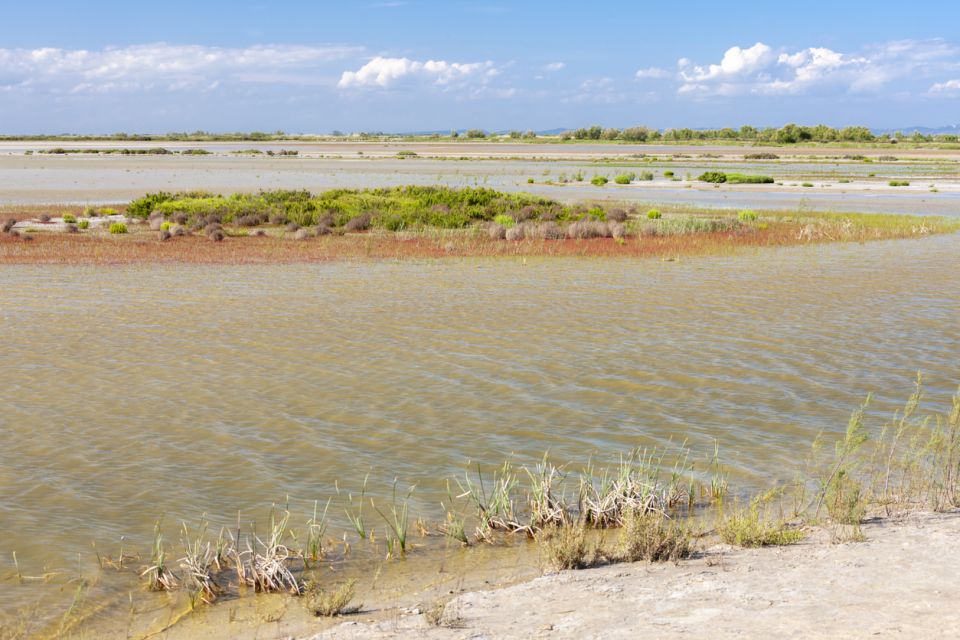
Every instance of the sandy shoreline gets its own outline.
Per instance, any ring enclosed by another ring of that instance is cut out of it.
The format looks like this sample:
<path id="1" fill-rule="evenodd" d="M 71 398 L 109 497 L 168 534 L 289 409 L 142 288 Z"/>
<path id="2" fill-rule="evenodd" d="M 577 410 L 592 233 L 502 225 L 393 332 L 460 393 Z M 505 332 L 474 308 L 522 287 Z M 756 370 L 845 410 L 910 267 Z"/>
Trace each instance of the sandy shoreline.
<path id="1" fill-rule="evenodd" d="M 496 590 L 465 593 L 450 601 L 446 610 L 461 621 L 452 627 L 431 627 L 422 614 L 400 615 L 376 622 L 348 621 L 319 634 L 299 636 L 316 640 L 351 638 L 691 638 L 777 637 L 781 638 L 956 637 L 960 632 L 960 615 L 955 606 L 960 563 L 955 547 L 960 539 L 960 512 L 945 514 L 914 514 L 901 519 L 874 520 L 864 525 L 865 542 L 830 544 L 828 532 L 818 531 L 811 539 L 795 546 L 746 550 L 717 545 L 678 565 L 623 564 L 594 569 L 547 575 L 525 583 Z"/>

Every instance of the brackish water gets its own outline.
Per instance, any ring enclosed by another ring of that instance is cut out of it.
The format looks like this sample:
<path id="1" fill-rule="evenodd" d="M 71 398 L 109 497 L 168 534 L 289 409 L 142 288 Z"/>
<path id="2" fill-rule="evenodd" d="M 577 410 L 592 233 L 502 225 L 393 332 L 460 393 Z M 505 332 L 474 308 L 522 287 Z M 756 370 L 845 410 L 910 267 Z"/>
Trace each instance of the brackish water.
<path id="1" fill-rule="evenodd" d="M 26 573 L 95 566 L 91 544 L 108 554 L 122 542 L 145 553 L 155 519 L 196 521 L 204 512 L 216 524 L 263 516 L 272 503 L 289 504 L 301 526 L 314 502 L 333 497 L 330 532 L 337 537 L 348 528 L 342 511 L 346 491 L 356 491 L 368 473 L 368 495 L 384 501 L 395 477 L 403 488 L 417 482 L 412 511 L 436 522 L 447 497 L 444 479 L 462 475 L 469 461 L 534 463 L 547 449 L 558 462 L 610 461 L 631 447 L 686 443 L 705 461 L 718 440 L 734 486 L 748 489 L 793 476 L 818 432 L 841 433 L 849 413 L 868 392 L 875 392 L 874 410 L 885 416 L 909 394 L 916 370 L 923 370 L 929 397 L 944 404 L 960 379 L 960 235 L 917 240 L 801 247 L 673 262 L 597 259 L 458 260 L 263 266 L 3 267 L 0 276 L 0 577 L 0 615 L 30 602 L 52 586 L 11 581 L 13 550 Z"/>

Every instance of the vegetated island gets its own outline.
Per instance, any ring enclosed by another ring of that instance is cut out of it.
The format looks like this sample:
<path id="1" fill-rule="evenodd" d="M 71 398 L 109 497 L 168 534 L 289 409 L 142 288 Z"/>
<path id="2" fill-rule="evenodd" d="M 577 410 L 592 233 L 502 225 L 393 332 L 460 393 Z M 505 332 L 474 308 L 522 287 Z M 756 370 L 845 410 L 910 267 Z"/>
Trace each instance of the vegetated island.
<path id="1" fill-rule="evenodd" d="M 880 214 L 765 211 L 707 211 L 678 207 L 651 209 L 607 203 L 563 203 L 549 198 L 487 189 L 407 186 L 364 190 L 338 189 L 315 194 L 307 191 L 267 191 L 223 196 L 207 192 L 153 193 L 116 207 L 7 207 L 0 211 L 0 263 L 131 263 L 148 262 L 237 263 L 305 262 L 357 258 L 381 259 L 456 256 L 626 256 L 670 258 L 728 252 L 743 247 L 786 246 L 813 242 L 856 241 L 917 237 L 960 230 L 960 219 Z"/>

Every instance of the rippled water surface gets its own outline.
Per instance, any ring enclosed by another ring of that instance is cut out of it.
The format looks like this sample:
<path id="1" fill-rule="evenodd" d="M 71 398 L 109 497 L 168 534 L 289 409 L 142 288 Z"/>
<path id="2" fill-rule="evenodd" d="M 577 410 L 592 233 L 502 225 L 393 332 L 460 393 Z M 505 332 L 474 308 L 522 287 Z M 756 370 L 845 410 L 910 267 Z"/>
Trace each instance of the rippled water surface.
<path id="1" fill-rule="evenodd" d="M 916 370 L 924 370 L 930 397 L 945 401 L 960 378 L 960 235 L 911 241 L 808 247 L 675 262 L 582 259 L 474 260 L 281 266 L 5 267 L 0 270 L 0 571 L 10 570 L 12 550 L 27 568 L 66 566 L 98 545 L 146 544 L 155 518 L 232 520 L 237 512 L 257 513 L 286 500 L 299 514 L 342 489 L 355 491 L 369 472 L 368 494 L 385 497 L 395 476 L 405 485 L 415 482 L 414 510 L 435 519 L 446 496 L 443 479 L 462 474 L 469 460 L 495 464 L 512 454 L 519 463 L 531 462 L 548 449 L 556 459 L 583 462 L 591 454 L 607 461 L 628 447 L 685 441 L 705 456 L 717 438 L 740 487 L 792 476 L 818 431 L 841 431 L 850 410 L 871 390 L 884 413 L 907 395 Z M 32 588 L 0 583 L 0 611 L 22 603 Z M 340 502 L 334 502 L 331 531 L 346 529 Z"/>

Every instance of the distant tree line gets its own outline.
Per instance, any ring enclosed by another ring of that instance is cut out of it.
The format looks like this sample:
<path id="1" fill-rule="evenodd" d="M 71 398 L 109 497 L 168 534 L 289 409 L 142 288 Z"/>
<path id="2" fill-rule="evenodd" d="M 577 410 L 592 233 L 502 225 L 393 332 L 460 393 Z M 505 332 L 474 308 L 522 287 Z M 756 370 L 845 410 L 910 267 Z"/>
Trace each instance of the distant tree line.
<path id="1" fill-rule="evenodd" d="M 877 135 L 864 125 L 836 128 L 821 124 L 813 126 L 788 124 L 781 127 L 759 128 L 747 125 L 736 128 L 705 129 L 675 128 L 661 130 L 644 126 L 634 126 L 621 129 L 594 125 L 563 132 L 559 138 L 566 140 L 598 140 L 640 142 L 731 141 L 778 144 L 849 142 L 856 143 L 893 143 L 903 140 L 914 142 L 958 142 L 957 134 L 924 134 L 917 131 Z M 198 130 L 191 132 L 171 132 L 164 134 L 143 134 L 119 133 L 104 135 L 0 135 L 0 140 L 11 141 L 33 140 L 42 141 L 137 141 L 151 142 L 172 141 L 233 141 L 256 142 L 287 140 L 307 140 L 348 137 L 353 139 L 368 140 L 387 138 L 421 138 L 438 139 L 444 137 L 440 134 L 393 134 L 381 132 L 344 133 L 336 130 L 329 135 L 311 135 L 289 134 L 283 131 L 215 133 Z M 534 139 L 539 135 L 530 129 L 524 132 L 513 130 L 505 134 L 493 134 L 481 129 L 469 129 L 462 133 L 454 130 L 447 135 L 451 138 L 484 139 L 505 135 L 512 139 Z"/>
<path id="2" fill-rule="evenodd" d="M 919 132 L 908 134 L 900 132 L 890 135 L 876 135 L 866 126 L 855 126 L 836 128 L 825 125 L 806 126 L 794 124 L 788 124 L 782 127 L 759 128 L 747 125 L 738 128 L 704 129 L 681 128 L 661 130 L 640 126 L 621 129 L 603 127 L 595 125 L 566 132 L 560 136 L 566 139 L 589 140 L 618 140 L 638 142 L 663 141 L 669 142 L 722 140 L 784 144 L 791 144 L 809 142 L 880 142 L 902 140 L 917 142 L 956 142 L 959 136 L 951 134 L 938 134 L 926 135 Z"/>

